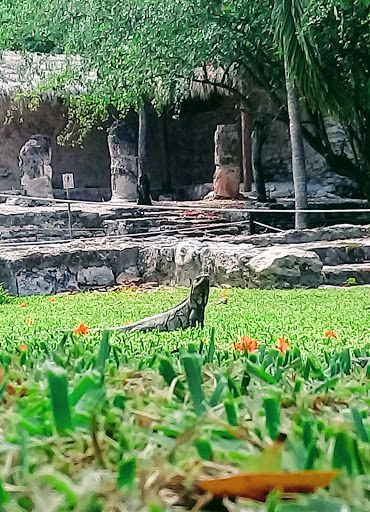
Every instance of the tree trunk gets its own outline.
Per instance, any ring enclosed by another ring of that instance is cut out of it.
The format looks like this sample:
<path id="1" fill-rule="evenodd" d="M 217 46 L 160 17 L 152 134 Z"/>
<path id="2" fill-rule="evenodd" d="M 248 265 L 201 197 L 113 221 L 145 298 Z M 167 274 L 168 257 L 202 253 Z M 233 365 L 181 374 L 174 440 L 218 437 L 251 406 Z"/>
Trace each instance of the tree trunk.
<path id="1" fill-rule="evenodd" d="M 306 173 L 305 158 L 301 125 L 298 93 L 291 80 L 285 64 L 285 72 L 287 96 L 287 100 L 289 119 L 289 126 L 291 146 L 292 156 L 292 167 L 295 197 L 295 206 L 296 210 L 308 210 Z M 308 215 L 298 211 L 295 215 L 295 225 L 296 229 L 302 229 L 308 227 Z"/>
<path id="2" fill-rule="evenodd" d="M 246 107 L 242 102 L 241 109 L 241 135 L 242 157 L 243 180 L 244 184 L 244 192 L 247 192 L 251 190 L 251 151 L 250 118 L 249 113 L 246 108 Z"/>
<path id="3" fill-rule="evenodd" d="M 140 109 L 139 116 L 139 123 L 138 146 L 138 180 L 137 187 L 138 199 L 137 201 L 139 205 L 151 205 L 152 203 L 150 193 L 150 189 L 149 170 L 147 152 L 147 136 L 148 114 L 147 108 L 145 105 Z"/>
<path id="4" fill-rule="evenodd" d="M 167 128 L 167 120 L 165 115 L 163 115 L 158 118 L 159 130 L 159 144 L 161 163 L 163 182 L 162 186 L 164 193 L 171 193 L 172 189 L 171 171 L 169 159 L 168 131 Z"/>
<path id="5" fill-rule="evenodd" d="M 261 155 L 262 147 L 266 139 L 267 133 L 264 123 L 260 120 L 256 120 L 251 136 L 251 158 L 253 178 L 255 183 L 257 196 L 257 201 L 262 202 L 266 202 L 266 190 L 261 159 Z"/>
<path id="6" fill-rule="evenodd" d="M 147 116 L 148 118 L 147 106 L 143 105 L 139 112 L 139 120 L 138 143 L 138 179 L 145 174 L 148 174 L 147 146 Z"/>

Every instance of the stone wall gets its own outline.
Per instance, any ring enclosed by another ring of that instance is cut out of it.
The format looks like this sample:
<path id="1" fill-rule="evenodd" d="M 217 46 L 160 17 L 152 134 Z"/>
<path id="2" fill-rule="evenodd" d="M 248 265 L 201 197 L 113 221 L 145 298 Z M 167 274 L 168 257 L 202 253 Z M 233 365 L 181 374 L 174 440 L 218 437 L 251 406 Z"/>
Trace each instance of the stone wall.
<path id="1" fill-rule="evenodd" d="M 38 111 L 14 111 L 14 121 L 6 124 L 6 115 L 10 104 L 3 101 L 0 105 L 0 191 L 15 189 L 20 190 L 18 162 L 19 149 L 34 133 L 40 133 L 51 138 L 53 146 L 53 189 L 61 189 L 61 173 L 74 172 L 76 190 L 73 197 L 88 199 L 109 199 L 111 186 L 110 165 L 106 128 L 100 129 L 94 128 L 84 142 L 83 147 L 63 147 L 56 144 L 56 138 L 62 131 L 66 122 L 66 108 L 56 101 L 42 102 Z M 173 189 L 179 189 L 186 186 L 212 182 L 215 169 L 214 150 L 214 135 L 218 125 L 239 124 L 239 112 L 235 108 L 231 98 L 219 98 L 215 102 L 194 102 L 184 107 L 178 119 L 167 119 L 168 143 L 168 162 L 171 172 Z M 262 149 L 262 160 L 266 182 L 292 182 L 290 148 L 288 130 L 283 123 L 276 121 L 272 124 L 267 140 Z M 166 178 L 162 153 L 160 147 L 160 124 L 156 113 L 152 112 L 149 117 L 148 126 L 148 152 L 151 186 L 156 198 L 164 190 Z M 308 180 L 320 186 L 315 189 L 320 192 L 321 185 L 327 186 L 343 195 L 347 194 L 350 189 L 348 180 L 329 172 L 322 157 L 305 143 Z M 339 148 L 344 135 L 333 122 L 328 124 L 328 131 L 331 138 Z M 262 96 L 258 98 L 260 112 L 270 109 Z M 133 128 L 137 130 L 137 117 L 132 114 L 129 121 Z M 91 193 L 84 193 L 84 189 L 90 189 Z"/>
<path id="2" fill-rule="evenodd" d="M 365 262 L 370 258 L 369 226 L 362 227 L 343 225 L 312 230 L 290 231 L 276 234 L 242 237 L 237 241 L 178 239 L 174 237 L 161 237 L 151 241 L 139 240 L 78 240 L 63 244 L 38 245 L 18 247 L 0 248 L 0 282 L 4 284 L 4 289 L 14 295 L 50 294 L 68 290 L 80 290 L 118 284 L 139 277 L 145 281 L 188 286 L 194 277 L 202 273 L 208 273 L 212 285 L 221 286 L 279 288 L 304 287 L 316 287 L 322 284 L 341 284 L 349 277 L 356 277 L 358 284 L 370 284 L 370 268 Z"/>
<path id="3" fill-rule="evenodd" d="M 74 147 L 65 147 L 56 144 L 56 138 L 62 131 L 66 122 L 66 110 L 59 102 L 42 102 L 39 109 L 33 112 L 26 110 L 22 112 L 18 110 L 13 113 L 14 117 L 13 122 L 6 123 L 9 102 L 0 102 L 0 191 L 15 189 L 20 190 L 20 176 L 18 164 L 19 150 L 32 135 L 40 133 L 51 138 L 53 149 L 52 167 L 53 171 L 53 188 L 59 189 L 62 185 L 61 174 L 72 171 L 75 175 L 75 187 L 80 188 L 110 188 L 110 161 L 105 130 L 94 129 L 87 137 L 82 148 L 78 146 Z"/>

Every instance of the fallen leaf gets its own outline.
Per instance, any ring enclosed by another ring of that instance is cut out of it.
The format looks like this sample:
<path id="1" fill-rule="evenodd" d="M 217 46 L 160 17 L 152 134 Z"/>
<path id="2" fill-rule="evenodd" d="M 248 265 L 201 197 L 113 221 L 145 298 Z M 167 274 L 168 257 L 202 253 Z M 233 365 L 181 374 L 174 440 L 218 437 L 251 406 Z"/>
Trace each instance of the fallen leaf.
<path id="1" fill-rule="evenodd" d="M 338 476 L 338 471 L 330 470 L 332 471 L 310 471 L 288 472 L 275 472 L 245 473 L 226 478 L 221 478 L 201 481 L 196 484 L 198 488 L 206 492 L 212 493 L 215 497 L 229 497 L 233 498 L 240 497 L 248 498 L 260 501 L 264 501 L 269 493 L 275 489 L 279 489 L 284 492 L 293 493 L 314 493 L 318 487 L 326 487 L 330 484 L 332 480 Z"/>

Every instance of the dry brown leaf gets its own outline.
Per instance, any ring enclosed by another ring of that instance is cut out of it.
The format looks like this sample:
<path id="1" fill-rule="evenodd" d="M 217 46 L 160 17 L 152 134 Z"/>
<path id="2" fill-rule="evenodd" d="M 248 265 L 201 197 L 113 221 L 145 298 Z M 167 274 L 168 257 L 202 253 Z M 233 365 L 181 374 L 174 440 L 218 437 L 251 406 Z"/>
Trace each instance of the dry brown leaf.
<path id="1" fill-rule="evenodd" d="M 226 478 L 213 479 L 201 481 L 196 484 L 198 488 L 217 497 L 244 497 L 260 501 L 264 501 L 269 493 L 275 489 L 279 489 L 283 492 L 294 493 L 313 493 L 318 487 L 327 487 L 331 482 L 338 475 L 338 471 L 315 471 L 281 472 L 245 473 Z"/>

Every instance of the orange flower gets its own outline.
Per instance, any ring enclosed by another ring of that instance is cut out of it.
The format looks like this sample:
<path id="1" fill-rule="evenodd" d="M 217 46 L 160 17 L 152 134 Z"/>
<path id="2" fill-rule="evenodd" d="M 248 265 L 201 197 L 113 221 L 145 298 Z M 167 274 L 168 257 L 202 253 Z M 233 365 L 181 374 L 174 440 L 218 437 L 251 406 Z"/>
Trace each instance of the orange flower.
<path id="1" fill-rule="evenodd" d="M 27 304 L 22 302 L 22 303 L 19 304 L 20 307 L 23 308 L 27 307 Z"/>
<path id="2" fill-rule="evenodd" d="M 21 342 L 20 344 L 19 342 L 19 349 L 22 353 L 23 352 L 27 351 L 27 347 L 28 348 L 26 344 L 25 346 L 25 344 Z"/>
<path id="3" fill-rule="evenodd" d="M 26 320 L 26 324 L 29 326 L 33 325 L 34 323 L 34 318 L 30 318 Z"/>
<path id="4" fill-rule="evenodd" d="M 338 337 L 336 333 L 332 330 L 327 330 L 325 333 L 325 337 L 327 338 L 331 338 L 338 339 Z"/>
<path id="5" fill-rule="evenodd" d="M 235 345 L 235 350 L 242 352 L 245 352 L 247 349 L 249 353 L 251 353 L 258 349 L 259 343 L 257 339 L 254 339 L 247 335 L 242 335 L 239 340 Z"/>
<path id="6" fill-rule="evenodd" d="M 126 325 L 131 325 L 132 323 L 132 321 L 128 321 L 127 323 L 126 321 Z"/>
<path id="7" fill-rule="evenodd" d="M 73 330 L 73 334 L 77 335 L 78 334 L 84 335 L 89 333 L 89 327 L 83 323 L 80 324 L 80 325 Z"/>
<path id="8" fill-rule="evenodd" d="M 228 291 L 226 290 L 222 290 L 221 293 L 222 298 L 223 297 L 227 297 L 228 293 Z"/>
<path id="9" fill-rule="evenodd" d="M 50 300 L 50 302 L 55 303 L 56 302 L 56 298 L 55 297 L 51 297 Z"/>
<path id="10" fill-rule="evenodd" d="M 290 348 L 290 344 L 289 344 L 284 336 L 283 336 L 279 338 L 279 342 L 277 346 L 278 350 L 283 354 L 285 354 Z"/>

